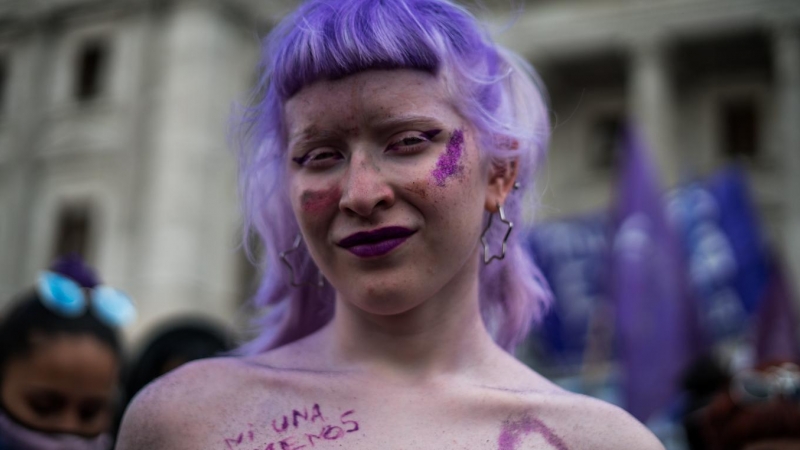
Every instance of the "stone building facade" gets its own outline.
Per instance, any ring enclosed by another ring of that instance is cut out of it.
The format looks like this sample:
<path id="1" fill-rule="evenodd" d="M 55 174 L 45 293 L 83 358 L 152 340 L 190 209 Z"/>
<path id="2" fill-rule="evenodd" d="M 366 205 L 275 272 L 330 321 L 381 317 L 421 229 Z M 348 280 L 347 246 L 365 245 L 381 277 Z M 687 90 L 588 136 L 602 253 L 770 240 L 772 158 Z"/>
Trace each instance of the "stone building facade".
<path id="1" fill-rule="evenodd" d="M 136 300 L 140 318 L 128 331 L 133 337 L 168 317 L 183 314 L 204 315 L 230 323 L 238 305 L 240 255 L 236 247 L 239 231 L 234 159 L 227 143 L 228 119 L 234 100 L 241 99 L 251 84 L 258 40 L 255 21 L 246 6 L 222 1 L 73 1 L 0 1 L 0 59 L 2 66 L 2 111 L 0 121 L 0 296 L 5 300 L 34 281 L 37 275 L 58 252 L 79 251 L 98 269 L 107 283 L 127 291 Z"/>
<path id="2" fill-rule="evenodd" d="M 240 236 L 234 161 L 226 137 L 232 102 L 242 101 L 253 80 L 258 36 L 294 3 L 290 0 L 60 0 L 56 1 L 0 0 L 0 304 L 29 284 L 57 252 L 82 250 L 109 283 L 128 291 L 136 300 L 141 318 L 129 331 L 133 338 L 166 318 L 186 313 L 206 315 L 233 324 L 250 274 L 237 247 Z M 535 64 L 550 94 L 555 128 L 548 166 L 540 178 L 539 220 L 567 216 L 606 207 L 611 200 L 614 175 L 610 138 L 627 116 L 634 116 L 650 141 L 668 184 L 707 173 L 732 160 L 741 160 L 748 169 L 758 205 L 772 241 L 791 265 L 794 280 L 800 280 L 800 2 L 789 0 L 528 0 L 520 12 L 509 12 L 507 0 L 491 0 L 482 14 L 499 30 L 513 17 L 514 23 L 497 38 Z"/>
<path id="3" fill-rule="evenodd" d="M 789 0 L 655 0 L 649 1 L 557 2 L 534 2 L 501 40 L 530 59 L 540 73 L 549 92 L 553 113 L 554 130 L 548 169 L 541 177 L 546 190 L 538 218 L 566 216 L 607 206 L 612 197 L 614 172 L 608 137 L 615 127 L 629 119 L 643 131 L 655 153 L 666 186 L 705 175 L 727 163 L 738 162 L 747 168 L 758 205 L 771 238 L 792 263 L 796 279 L 800 279 L 800 208 L 798 176 L 800 163 L 800 3 Z"/>
<path id="4" fill-rule="evenodd" d="M 606 208 L 613 201 L 616 178 L 613 135 L 623 123 L 632 122 L 648 139 L 666 187 L 701 178 L 733 162 L 744 167 L 767 239 L 789 269 L 796 293 L 800 291 L 800 100 L 800 2 L 789 0 L 653 0 L 649 1 L 533 2 L 501 40 L 527 57 L 538 70 L 550 94 L 554 130 L 547 169 L 540 175 L 541 196 L 536 220 L 573 216 Z"/>

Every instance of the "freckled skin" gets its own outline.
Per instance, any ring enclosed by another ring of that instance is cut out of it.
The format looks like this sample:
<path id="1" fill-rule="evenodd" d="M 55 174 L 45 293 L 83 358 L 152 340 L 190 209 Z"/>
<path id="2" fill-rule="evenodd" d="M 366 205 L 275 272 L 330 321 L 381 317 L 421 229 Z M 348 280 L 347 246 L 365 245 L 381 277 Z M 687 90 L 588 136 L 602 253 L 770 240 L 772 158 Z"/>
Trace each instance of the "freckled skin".
<path id="1" fill-rule="evenodd" d="M 410 192 L 423 199 L 423 200 L 428 198 L 429 181 L 416 181 L 409 184 L 405 189 Z"/>
<path id="2" fill-rule="evenodd" d="M 480 238 L 484 213 L 510 194 L 514 173 L 499 176 L 481 159 L 473 129 L 454 108 L 447 87 L 433 75 L 409 70 L 368 71 L 337 80 L 323 80 L 306 87 L 284 104 L 289 137 L 311 128 L 336 134 L 336 143 L 317 167 L 287 163 L 287 188 L 296 219 L 313 260 L 335 291 L 335 314 L 331 322 L 309 336 L 273 350 L 247 357 L 206 360 L 186 365 L 147 388 L 127 411 L 117 449 L 269 449 L 268 445 L 286 439 L 285 448 L 369 450 L 380 449 L 465 450 L 511 450 L 499 447 L 503 441 L 517 450 L 552 449 L 555 441 L 570 449 L 661 449 L 657 441 L 645 428 L 617 407 L 561 390 L 495 345 L 481 320 L 479 302 Z M 415 233 L 383 257 L 359 258 L 336 244 L 353 233 L 398 225 Z M 331 421 L 352 410 L 359 429 L 341 436 L 338 429 L 327 430 L 333 441 L 302 441 L 305 432 L 321 434 L 320 423 L 299 423 L 293 431 L 273 431 L 272 420 L 282 429 L 284 415 L 318 404 Z M 432 175 L 451 142 L 452 171 L 440 186 Z M 290 140 L 288 161 L 308 150 Z M 392 146 L 407 137 L 411 143 L 399 151 Z M 359 127 L 359 135 L 339 132 Z M 251 423 L 254 442 L 247 442 L 249 429 Z M 326 194 L 338 186 L 339 196 Z M 424 135 L 430 130 L 443 130 L 435 135 Z M 457 129 L 464 135 L 451 140 Z"/>
<path id="3" fill-rule="evenodd" d="M 328 131 L 360 129 L 359 135 L 341 132 L 334 150 L 340 159 L 320 171 L 289 166 L 289 190 L 297 205 L 296 216 L 308 248 L 318 266 L 343 299 L 363 310 L 383 315 L 411 310 L 445 288 L 449 295 L 469 287 L 478 268 L 479 239 L 486 195 L 488 173 L 482 165 L 472 132 L 446 98 L 447 93 L 433 76 L 409 71 L 404 85 L 396 84 L 394 76 L 379 80 L 356 76 L 347 79 L 320 83 L 302 91 L 286 104 L 289 136 L 299 135 L 305 129 Z M 360 260 L 335 244 L 355 232 L 372 230 L 388 226 L 400 226 L 417 232 L 384 259 Z M 339 204 L 312 211 L 302 207 L 304 192 L 319 190 L 320 185 L 341 187 Z M 448 149 L 460 173 L 450 175 L 446 187 L 436 186 L 430 175 Z M 393 148 L 402 137 L 427 141 L 407 154 Z M 391 127 L 383 124 L 411 115 L 427 119 Z M 289 151 L 292 158 L 304 156 L 296 152 L 291 141 Z M 352 111 L 341 115 L 329 114 L 333 110 Z M 459 137 L 455 145 L 451 137 L 454 133 Z M 432 279 L 430 273 L 440 274 Z"/>

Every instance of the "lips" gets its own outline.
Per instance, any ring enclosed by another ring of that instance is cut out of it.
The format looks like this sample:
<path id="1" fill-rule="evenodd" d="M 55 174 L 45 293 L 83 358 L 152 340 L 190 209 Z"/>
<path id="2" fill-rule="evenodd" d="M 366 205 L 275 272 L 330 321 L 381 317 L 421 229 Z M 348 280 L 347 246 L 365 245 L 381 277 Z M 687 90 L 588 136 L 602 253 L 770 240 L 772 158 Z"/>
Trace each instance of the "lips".
<path id="1" fill-rule="evenodd" d="M 380 256 L 386 254 L 406 241 L 416 231 L 402 227 L 386 227 L 375 230 L 355 233 L 341 240 L 338 245 L 359 257 L 366 258 Z"/>

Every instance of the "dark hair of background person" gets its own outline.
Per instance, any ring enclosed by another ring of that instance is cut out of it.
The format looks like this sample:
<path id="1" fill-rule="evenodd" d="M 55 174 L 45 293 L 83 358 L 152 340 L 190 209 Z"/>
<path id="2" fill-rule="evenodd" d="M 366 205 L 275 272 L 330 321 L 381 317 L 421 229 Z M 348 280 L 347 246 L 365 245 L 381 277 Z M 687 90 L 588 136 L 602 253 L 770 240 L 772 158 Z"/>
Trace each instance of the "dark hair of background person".
<path id="1" fill-rule="evenodd" d="M 759 442 L 782 439 L 800 440 L 800 403 L 797 399 L 783 398 L 777 398 L 766 401 L 746 404 L 739 404 L 731 396 L 727 386 L 714 399 L 708 407 L 705 416 L 705 428 L 706 448 L 710 450 L 738 450 Z M 756 368 L 760 371 L 764 371 L 769 366 L 779 364 L 770 364 Z"/>
<path id="2" fill-rule="evenodd" d="M 82 315 L 74 318 L 62 316 L 50 310 L 43 305 L 37 293 L 32 290 L 22 294 L 19 298 L 12 300 L 12 307 L 0 320 L 0 383 L 2 383 L 7 363 L 15 358 L 24 358 L 30 355 L 33 349 L 32 335 L 37 334 L 52 338 L 62 335 L 88 335 L 93 337 L 110 348 L 118 359 L 121 359 L 122 349 L 117 335 L 114 329 L 103 323 L 88 310 Z"/>
<path id="3" fill-rule="evenodd" d="M 683 374 L 681 381 L 686 400 L 682 420 L 689 450 L 706 450 L 707 448 L 704 436 L 703 423 L 703 412 L 721 390 L 727 387 L 730 381 L 730 376 L 720 362 L 711 354 L 704 354 L 693 362 Z"/>
<path id="4" fill-rule="evenodd" d="M 178 322 L 173 322 L 160 328 L 143 347 L 142 351 L 129 367 L 125 379 L 126 396 L 129 401 L 143 388 L 152 381 L 184 363 L 195 360 L 219 355 L 233 349 L 233 342 L 225 331 L 211 324 L 200 320 L 188 319 Z"/>

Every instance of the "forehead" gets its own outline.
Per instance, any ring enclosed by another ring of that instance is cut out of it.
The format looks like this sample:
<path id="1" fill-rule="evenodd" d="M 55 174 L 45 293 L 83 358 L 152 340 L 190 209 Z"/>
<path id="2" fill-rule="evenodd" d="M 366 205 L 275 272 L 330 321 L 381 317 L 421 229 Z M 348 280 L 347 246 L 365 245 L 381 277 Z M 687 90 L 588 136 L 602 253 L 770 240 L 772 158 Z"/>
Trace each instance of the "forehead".
<path id="1" fill-rule="evenodd" d="M 42 387 L 76 393 L 92 393 L 103 392 L 115 386 L 118 365 L 118 360 L 111 349 L 94 337 L 61 335 L 49 338 L 34 347 L 31 353 L 25 357 L 16 358 L 9 361 L 4 374 L 6 378 L 5 382 L 13 382 L 19 386 Z"/>
<path id="2" fill-rule="evenodd" d="M 341 125 L 350 126 L 383 122 L 396 117 L 422 115 L 438 117 L 456 114 L 445 85 L 440 79 L 426 72 L 404 69 L 396 70 L 378 70 L 363 72 L 337 80 L 321 80 L 303 89 L 285 103 L 286 121 L 290 139 L 299 133 L 312 128 L 326 129 Z"/>

